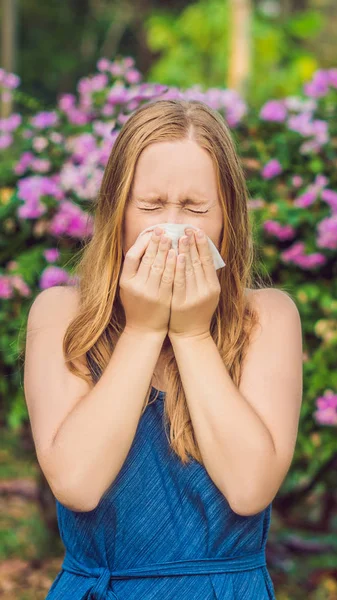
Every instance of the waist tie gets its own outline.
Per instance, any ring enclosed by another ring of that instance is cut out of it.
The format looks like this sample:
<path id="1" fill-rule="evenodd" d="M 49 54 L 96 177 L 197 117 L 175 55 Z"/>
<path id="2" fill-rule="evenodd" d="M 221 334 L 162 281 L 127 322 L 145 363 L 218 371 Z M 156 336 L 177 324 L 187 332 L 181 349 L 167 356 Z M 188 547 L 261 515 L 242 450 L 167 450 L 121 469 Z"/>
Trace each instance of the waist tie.
<path id="1" fill-rule="evenodd" d="M 217 558 L 191 559 L 157 563 L 119 570 L 110 571 L 107 567 L 90 567 L 80 562 L 76 559 L 67 551 L 61 568 L 66 571 L 78 575 L 91 578 L 96 578 L 97 580 L 86 594 L 81 600 L 118 600 L 117 596 L 110 587 L 111 580 L 116 579 L 124 579 L 144 577 L 155 577 L 212 574 L 244 571 L 266 566 L 266 562 L 265 549 L 263 548 L 255 553 L 236 556 Z"/>

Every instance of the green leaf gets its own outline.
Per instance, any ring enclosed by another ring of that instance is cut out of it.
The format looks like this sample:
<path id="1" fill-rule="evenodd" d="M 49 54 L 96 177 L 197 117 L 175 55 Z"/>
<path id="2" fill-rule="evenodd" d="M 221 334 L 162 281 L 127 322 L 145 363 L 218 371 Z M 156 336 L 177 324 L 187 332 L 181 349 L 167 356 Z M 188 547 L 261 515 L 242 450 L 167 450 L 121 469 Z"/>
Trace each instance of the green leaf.
<path id="1" fill-rule="evenodd" d="M 326 21 L 321 12 L 313 10 L 308 11 L 299 13 L 290 19 L 287 24 L 287 30 L 293 35 L 297 37 L 305 40 L 316 36 L 321 32 Z"/>

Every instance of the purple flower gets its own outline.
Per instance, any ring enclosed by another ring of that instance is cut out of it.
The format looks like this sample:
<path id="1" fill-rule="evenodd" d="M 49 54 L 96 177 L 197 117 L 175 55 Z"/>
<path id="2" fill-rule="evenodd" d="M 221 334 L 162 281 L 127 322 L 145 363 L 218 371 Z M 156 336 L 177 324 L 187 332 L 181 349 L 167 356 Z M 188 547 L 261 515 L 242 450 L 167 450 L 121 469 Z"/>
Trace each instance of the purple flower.
<path id="1" fill-rule="evenodd" d="M 292 185 L 297 188 L 301 186 L 303 183 L 303 178 L 301 176 L 295 175 L 292 178 Z"/>
<path id="2" fill-rule="evenodd" d="M 324 218 L 317 226 L 317 230 L 319 235 L 316 241 L 318 247 L 325 248 L 332 250 L 337 250 L 337 213 L 334 213 L 332 216 Z"/>
<path id="3" fill-rule="evenodd" d="M 22 175 L 27 169 L 30 165 L 32 161 L 34 158 L 34 154 L 31 152 L 23 152 L 19 160 L 14 167 L 14 173 L 18 175 Z"/>
<path id="4" fill-rule="evenodd" d="M 313 190 L 308 190 L 305 192 L 300 196 L 298 198 L 294 200 L 294 206 L 297 206 L 302 208 L 306 208 L 310 206 L 314 203 L 317 198 L 317 192 Z"/>
<path id="5" fill-rule="evenodd" d="M 133 84 L 139 83 L 139 82 L 141 79 L 141 74 L 138 70 L 134 69 L 128 69 L 125 74 L 125 78 L 128 83 Z"/>
<path id="6" fill-rule="evenodd" d="M 45 111 L 42 111 L 36 115 L 31 119 L 31 123 L 34 127 L 42 129 L 45 128 L 55 126 L 58 122 L 59 118 L 56 112 L 54 111 L 49 112 Z"/>
<path id="7" fill-rule="evenodd" d="M 329 83 L 331 87 L 337 88 L 337 68 L 332 68 L 328 70 Z"/>
<path id="8" fill-rule="evenodd" d="M 50 224 L 49 231 L 54 235 L 58 237 L 62 235 L 66 235 L 77 238 L 85 238 L 92 234 L 93 228 L 92 216 L 90 215 L 72 202 L 68 201 L 63 201 L 60 205 L 58 212 L 53 218 Z"/>
<path id="9" fill-rule="evenodd" d="M 321 195 L 321 199 L 328 203 L 332 209 L 333 211 L 337 211 L 337 192 L 327 188 L 322 191 Z"/>
<path id="10" fill-rule="evenodd" d="M 128 69 L 134 66 L 135 65 L 135 61 L 133 57 L 125 57 L 123 61 L 124 68 Z"/>
<path id="11" fill-rule="evenodd" d="M 24 297 L 28 297 L 31 296 L 31 290 L 21 276 L 17 274 L 15 274 L 11 276 L 11 282 L 12 288 L 18 291 L 20 295 Z"/>
<path id="12" fill-rule="evenodd" d="M 308 269 L 308 270 L 325 264 L 326 260 L 325 256 L 321 253 L 311 253 L 313 254 L 298 257 L 297 261 L 296 262 L 297 265 L 304 269 Z"/>
<path id="13" fill-rule="evenodd" d="M 337 394 L 333 393 L 333 391 L 327 390 L 324 395 L 317 398 L 316 401 L 316 405 L 317 409 L 314 413 L 314 415 L 316 422 L 322 425 L 337 425 Z"/>
<path id="14" fill-rule="evenodd" d="M 303 242 L 295 242 L 289 249 L 281 253 L 281 258 L 286 262 L 295 264 L 299 266 L 303 269 L 311 269 L 326 263 L 326 259 L 324 255 L 320 253 L 314 253 L 307 255 L 304 253 L 305 249 Z"/>
<path id="15" fill-rule="evenodd" d="M 95 135 L 107 138 L 110 138 L 112 130 L 114 129 L 115 124 L 115 120 L 111 120 L 110 122 L 101 121 L 97 121 L 93 122 L 93 130 L 95 134 Z"/>
<path id="16" fill-rule="evenodd" d="M 96 66 L 99 71 L 109 71 L 111 64 L 111 62 L 106 58 L 103 58 L 99 59 Z"/>
<path id="17" fill-rule="evenodd" d="M 304 136 L 310 136 L 312 132 L 311 123 L 311 114 L 306 112 L 299 114 L 290 116 L 287 123 L 288 129 L 295 131 L 299 133 Z"/>
<path id="18" fill-rule="evenodd" d="M 13 137 L 10 133 L 6 133 L 2 135 L 0 135 L 0 149 L 5 149 L 9 147 L 13 142 Z"/>
<path id="19" fill-rule="evenodd" d="M 99 73 L 91 78 L 91 90 L 94 91 L 100 91 L 107 87 L 108 83 L 108 78 L 106 74 L 104 73 Z"/>
<path id="20" fill-rule="evenodd" d="M 268 220 L 263 224 L 263 228 L 268 234 L 276 236 L 279 240 L 283 240 L 292 239 L 295 235 L 295 231 L 293 227 L 289 225 L 282 225 L 278 222 L 274 220 Z"/>
<path id="21" fill-rule="evenodd" d="M 264 104 L 262 107 L 259 115 L 262 120 L 269 121 L 284 122 L 287 115 L 287 109 L 283 101 L 271 100 Z"/>
<path id="22" fill-rule="evenodd" d="M 2 83 L 3 87 L 7 87 L 5 88 L 12 89 L 17 88 L 20 84 L 21 80 L 20 79 L 16 74 L 12 73 L 7 73 L 5 72 L 2 79 Z"/>
<path id="23" fill-rule="evenodd" d="M 128 99 L 128 90 L 122 84 L 118 83 L 115 84 L 115 85 L 111 87 L 108 93 L 107 98 L 107 102 L 114 105 L 119 104 L 124 104 Z"/>
<path id="24" fill-rule="evenodd" d="M 49 138 L 53 143 L 60 144 L 63 140 L 64 139 L 62 135 L 60 133 L 56 132 L 51 132 L 49 136 Z"/>
<path id="25" fill-rule="evenodd" d="M 5 275 L 6 276 L 0 275 L 0 298 L 4 299 L 8 299 L 12 297 L 12 287 L 10 281 L 10 277 Z"/>
<path id="26" fill-rule="evenodd" d="M 34 159 L 31 163 L 31 167 L 32 171 L 40 173 L 45 173 L 49 171 L 51 167 L 51 162 L 47 159 L 34 158 Z"/>
<path id="27" fill-rule="evenodd" d="M 89 122 L 91 118 L 79 109 L 75 108 L 73 108 L 68 111 L 67 116 L 69 123 L 73 124 L 74 125 L 83 125 Z"/>
<path id="28" fill-rule="evenodd" d="M 38 136 L 34 138 L 32 143 L 33 147 L 36 152 L 40 152 L 44 150 L 48 145 L 48 139 L 44 137 L 40 136 Z"/>
<path id="29" fill-rule="evenodd" d="M 73 94 L 67 93 L 61 96 L 58 101 L 58 107 L 61 111 L 66 112 L 70 110 L 70 109 L 74 107 L 76 98 Z"/>
<path id="30" fill-rule="evenodd" d="M 22 121 L 22 115 L 18 113 L 14 113 L 9 116 L 9 117 L 1 119 L 0 120 L 0 129 L 4 132 L 11 132 L 18 128 Z"/>
<path id="31" fill-rule="evenodd" d="M 70 276 L 65 270 L 59 267 L 55 266 L 46 267 L 42 273 L 39 283 L 40 289 L 45 289 L 57 285 L 64 284 L 68 284 Z"/>
<path id="32" fill-rule="evenodd" d="M 110 67 L 110 71 L 113 76 L 122 76 L 125 68 L 120 64 L 116 62 L 113 62 Z"/>
<path id="33" fill-rule="evenodd" d="M 19 206 L 17 214 L 21 218 L 35 219 L 46 213 L 46 206 L 41 202 L 41 197 L 45 195 L 54 197 L 57 200 L 63 199 L 64 193 L 53 177 L 49 177 L 37 175 L 33 175 L 21 179 L 18 183 L 18 197 L 24 201 L 23 205 Z"/>
<path id="34" fill-rule="evenodd" d="M 327 177 L 321 174 L 317 174 L 314 183 L 308 186 L 304 193 L 300 196 L 294 201 L 294 205 L 299 207 L 306 208 L 311 205 L 315 202 L 322 189 L 327 185 L 328 181 Z"/>
<path id="35" fill-rule="evenodd" d="M 47 261 L 52 263 L 57 261 L 59 259 L 60 255 L 60 253 L 58 249 L 56 248 L 49 248 L 51 249 L 46 249 L 43 254 Z"/>
<path id="36" fill-rule="evenodd" d="M 304 85 L 304 93 L 308 96 L 316 98 L 326 96 L 329 91 L 329 72 L 326 70 L 317 70 L 314 74 L 312 81 Z"/>
<path id="37" fill-rule="evenodd" d="M 265 165 L 263 169 L 261 174 L 264 179 L 270 179 L 277 175 L 281 173 L 283 169 L 280 163 L 277 159 L 272 159 Z"/>

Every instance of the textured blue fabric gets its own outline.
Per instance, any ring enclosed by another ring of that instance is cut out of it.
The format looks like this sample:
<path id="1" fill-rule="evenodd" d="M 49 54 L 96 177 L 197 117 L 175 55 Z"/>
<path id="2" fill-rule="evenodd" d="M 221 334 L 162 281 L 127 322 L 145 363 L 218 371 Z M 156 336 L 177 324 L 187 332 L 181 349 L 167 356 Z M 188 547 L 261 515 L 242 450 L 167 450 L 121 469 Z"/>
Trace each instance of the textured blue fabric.
<path id="1" fill-rule="evenodd" d="M 152 388 L 149 404 L 140 419 L 134 439 L 122 468 L 93 511 L 82 512 L 72 511 L 56 500 L 56 505 L 60 535 L 66 550 L 62 566 L 48 593 L 46 600 L 276 600 L 273 584 L 266 565 L 265 548 L 270 522 L 272 505 L 252 516 L 240 516 L 231 509 L 226 499 L 211 479 L 204 467 L 194 460 L 185 466 L 169 446 L 168 429 L 164 420 L 164 391 L 155 399 L 156 389 Z"/>

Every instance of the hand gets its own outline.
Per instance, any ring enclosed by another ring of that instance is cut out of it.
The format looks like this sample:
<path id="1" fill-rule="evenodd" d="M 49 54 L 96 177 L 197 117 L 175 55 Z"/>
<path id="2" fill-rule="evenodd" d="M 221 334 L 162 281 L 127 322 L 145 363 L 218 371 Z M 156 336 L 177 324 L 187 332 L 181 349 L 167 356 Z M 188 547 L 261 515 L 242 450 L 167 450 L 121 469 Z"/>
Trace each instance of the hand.
<path id="1" fill-rule="evenodd" d="M 168 337 L 190 337 L 208 335 L 210 330 L 210 325 L 212 317 L 218 304 L 221 289 L 214 264 L 213 257 L 206 235 L 200 238 L 194 234 L 198 233 L 192 230 L 191 236 L 184 236 L 179 239 L 179 253 L 183 253 L 185 257 L 185 263 L 181 263 L 177 258 L 173 287 L 173 291 L 171 303 L 171 311 L 168 332 Z M 184 246 L 183 239 L 189 237 L 189 244 Z"/>
<path id="2" fill-rule="evenodd" d="M 166 336 L 168 330 L 175 264 L 175 251 L 172 257 L 168 254 L 171 246 L 171 240 L 165 235 L 157 235 L 155 230 L 138 237 L 136 241 L 126 254 L 119 282 L 120 290 L 120 298 L 124 309 L 126 321 L 125 329 L 145 332 L 156 332 Z"/>

